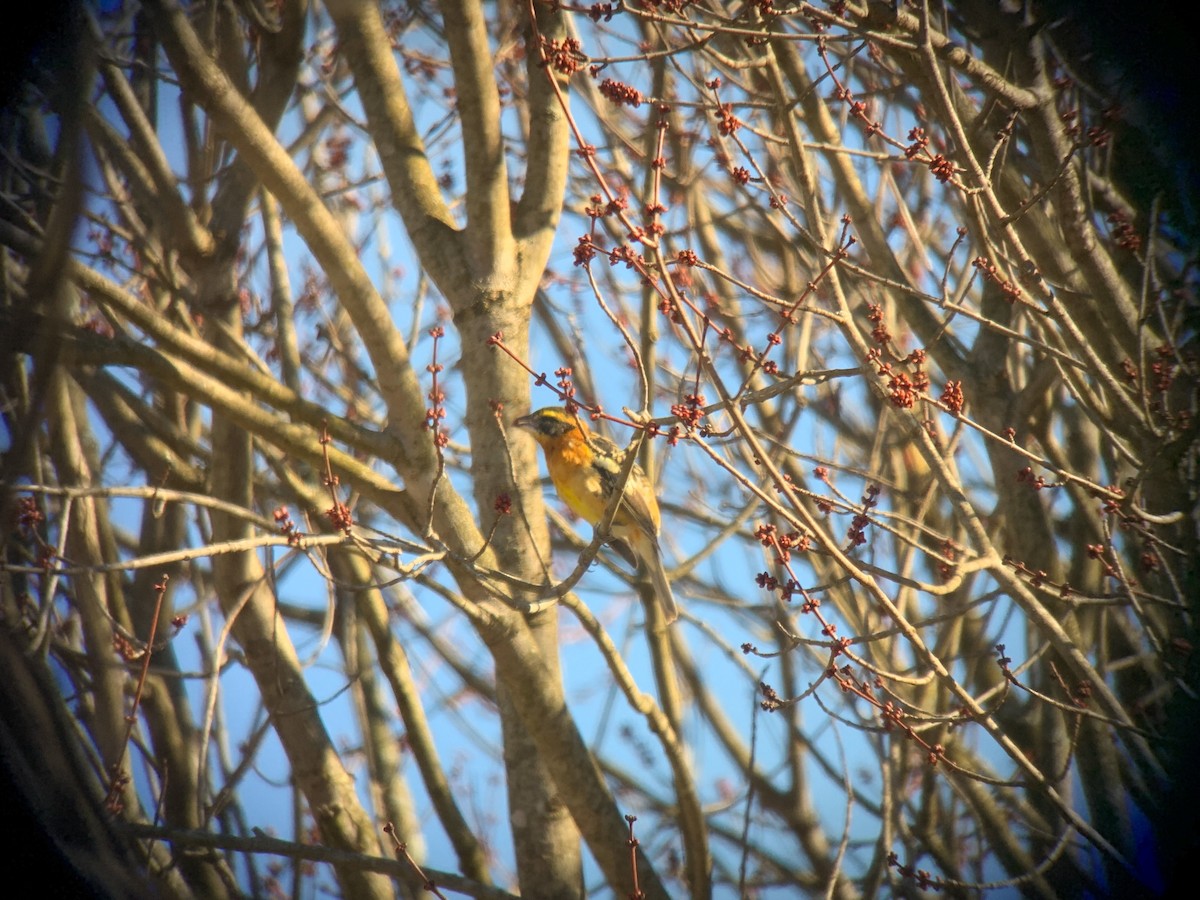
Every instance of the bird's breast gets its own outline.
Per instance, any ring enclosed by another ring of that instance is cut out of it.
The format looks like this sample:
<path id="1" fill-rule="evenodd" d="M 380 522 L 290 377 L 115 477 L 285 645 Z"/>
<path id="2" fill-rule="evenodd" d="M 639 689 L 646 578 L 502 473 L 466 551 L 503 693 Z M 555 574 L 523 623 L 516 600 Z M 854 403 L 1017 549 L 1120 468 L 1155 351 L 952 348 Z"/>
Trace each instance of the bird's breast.
<path id="1" fill-rule="evenodd" d="M 560 451 L 547 459 L 547 467 L 558 494 L 574 513 L 594 525 L 602 519 L 606 504 L 599 475 L 591 464 L 591 451 L 572 442 L 565 445 Z"/>

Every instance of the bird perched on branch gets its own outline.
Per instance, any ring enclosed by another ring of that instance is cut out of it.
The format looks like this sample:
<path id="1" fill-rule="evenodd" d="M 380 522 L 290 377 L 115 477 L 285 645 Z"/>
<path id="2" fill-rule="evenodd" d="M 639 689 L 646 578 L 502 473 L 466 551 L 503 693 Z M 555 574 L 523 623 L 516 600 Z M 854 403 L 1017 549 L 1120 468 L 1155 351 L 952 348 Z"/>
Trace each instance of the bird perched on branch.
<path id="1" fill-rule="evenodd" d="M 606 438 L 592 432 L 579 417 L 561 408 L 551 407 L 541 409 L 515 420 L 514 425 L 529 430 L 544 452 L 550 476 L 561 499 L 579 516 L 596 527 L 602 522 L 610 499 L 617 490 L 626 452 Z M 678 610 L 664 566 L 658 540 L 660 512 L 652 486 L 641 467 L 634 464 L 629 475 L 619 504 L 613 516 L 610 531 L 614 539 L 625 544 L 648 573 L 667 624 L 677 619 Z"/>

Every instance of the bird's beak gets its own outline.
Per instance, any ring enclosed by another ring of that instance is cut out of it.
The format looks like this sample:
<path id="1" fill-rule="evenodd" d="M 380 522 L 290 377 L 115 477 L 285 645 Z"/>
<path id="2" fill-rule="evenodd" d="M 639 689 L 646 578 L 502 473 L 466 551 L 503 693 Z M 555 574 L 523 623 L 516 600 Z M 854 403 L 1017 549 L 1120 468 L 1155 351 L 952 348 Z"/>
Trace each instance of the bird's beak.
<path id="1" fill-rule="evenodd" d="M 519 417 L 512 422 L 513 426 L 516 427 L 531 429 L 533 428 L 533 418 L 532 414 Z"/>

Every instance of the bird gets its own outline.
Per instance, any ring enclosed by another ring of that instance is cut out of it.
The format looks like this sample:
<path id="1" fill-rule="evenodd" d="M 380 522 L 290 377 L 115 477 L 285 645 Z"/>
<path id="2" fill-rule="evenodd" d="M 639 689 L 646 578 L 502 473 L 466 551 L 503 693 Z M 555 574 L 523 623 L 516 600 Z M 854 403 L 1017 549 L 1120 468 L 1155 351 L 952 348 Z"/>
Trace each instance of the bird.
<path id="1" fill-rule="evenodd" d="M 513 426 L 528 430 L 543 450 L 550 476 L 558 495 L 574 513 L 595 526 L 601 523 L 611 497 L 617 489 L 626 451 L 610 440 L 593 432 L 578 416 L 564 408 L 546 407 L 516 419 Z M 612 537 L 630 551 L 649 576 L 666 623 L 672 623 L 678 616 L 678 609 L 664 565 L 658 538 L 661 516 L 654 490 L 642 468 L 634 463 L 627 480 L 620 503 L 614 513 L 610 527 Z"/>

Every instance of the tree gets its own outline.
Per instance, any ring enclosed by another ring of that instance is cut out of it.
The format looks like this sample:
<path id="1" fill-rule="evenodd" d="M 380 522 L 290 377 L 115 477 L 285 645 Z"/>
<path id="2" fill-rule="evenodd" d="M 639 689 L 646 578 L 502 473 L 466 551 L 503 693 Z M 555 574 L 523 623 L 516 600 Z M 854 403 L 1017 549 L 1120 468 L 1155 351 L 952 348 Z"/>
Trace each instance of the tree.
<path id="1" fill-rule="evenodd" d="M 416 895 L 427 881 L 476 896 L 791 895 L 859 896 L 1008 887 L 1033 896 L 1163 890 L 1196 838 L 1185 828 L 1197 673 L 1194 226 L 1168 174 L 1124 162 L 1147 135 L 1117 109 L 1070 20 L 982 3 L 500 3 L 195 3 L 150 0 L 101 15 L 76 10 L 57 53 L 38 54 L 4 112 L 5 495 L 4 623 L 55 717 L 12 731 L 27 783 L 41 728 L 73 736 L 61 784 L 104 805 L 102 821 L 168 895 L 311 891 L 314 878 L 346 896 Z M 666 628 L 642 579 L 543 488 L 534 444 L 510 423 L 529 408 L 561 403 L 629 449 L 660 489 L 666 551 L 685 616 Z"/>

